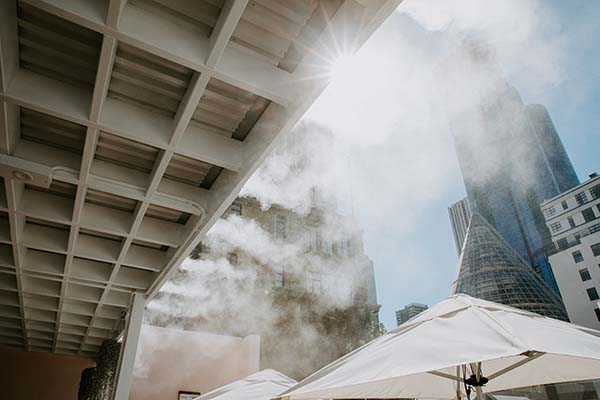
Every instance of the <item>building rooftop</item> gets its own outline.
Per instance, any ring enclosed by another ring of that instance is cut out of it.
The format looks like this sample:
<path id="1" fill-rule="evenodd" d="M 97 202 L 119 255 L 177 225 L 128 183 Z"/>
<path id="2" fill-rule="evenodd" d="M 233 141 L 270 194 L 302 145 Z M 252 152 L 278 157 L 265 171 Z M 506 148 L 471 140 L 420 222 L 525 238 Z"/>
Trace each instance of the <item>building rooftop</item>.
<path id="1" fill-rule="evenodd" d="M 581 184 L 550 199 L 546 200 L 540 204 L 540 207 L 543 207 L 555 202 L 577 191 L 595 181 L 600 181 L 600 176 L 596 173 L 592 173 L 589 175 L 589 179 L 581 183 Z"/>
<path id="2" fill-rule="evenodd" d="M 427 308 L 429 307 L 426 304 L 413 302 L 404 306 L 404 308 L 414 307 Z"/>

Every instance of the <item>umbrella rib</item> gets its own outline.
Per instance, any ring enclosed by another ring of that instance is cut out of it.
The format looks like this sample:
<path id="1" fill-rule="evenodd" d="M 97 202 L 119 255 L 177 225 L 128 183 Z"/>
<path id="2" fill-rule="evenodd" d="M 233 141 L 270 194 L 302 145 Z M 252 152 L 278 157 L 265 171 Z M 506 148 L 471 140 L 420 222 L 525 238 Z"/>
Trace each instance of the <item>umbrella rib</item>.
<path id="1" fill-rule="evenodd" d="M 457 395 L 456 399 L 459 400 L 461 399 L 461 393 L 460 391 L 461 387 L 460 374 L 460 366 L 456 366 L 456 381 L 457 379 L 456 388 L 456 395 Z"/>
<path id="2" fill-rule="evenodd" d="M 442 372 L 436 371 L 430 371 L 426 373 L 428 373 L 433 375 L 451 380 L 460 382 L 462 383 L 463 381 L 459 377 L 448 374 Z"/>
<path id="3" fill-rule="evenodd" d="M 527 358 L 519 361 L 494 373 L 489 376 L 488 379 L 490 381 L 514 369 L 522 366 L 540 357 L 546 353 L 541 352 L 537 352 L 532 355 L 525 353 L 524 354 Z"/>
<path id="4" fill-rule="evenodd" d="M 527 352 L 522 354 L 528 358 L 519 361 L 494 373 L 487 377 L 489 381 L 498 377 L 514 369 L 524 365 L 540 357 L 546 353 L 540 352 L 531 353 Z M 426 373 L 447 379 L 460 382 L 462 383 L 463 381 L 459 376 L 455 376 L 445 373 L 437 371 L 429 371 Z"/>

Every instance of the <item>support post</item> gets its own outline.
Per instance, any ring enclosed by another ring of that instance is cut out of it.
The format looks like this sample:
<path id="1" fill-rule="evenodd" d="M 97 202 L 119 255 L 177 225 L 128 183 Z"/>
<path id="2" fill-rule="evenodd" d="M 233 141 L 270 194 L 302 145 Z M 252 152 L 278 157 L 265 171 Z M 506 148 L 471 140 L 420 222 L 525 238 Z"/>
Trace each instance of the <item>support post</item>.
<path id="1" fill-rule="evenodd" d="M 133 293 L 126 326 L 123 335 L 123 341 L 116 378 L 113 391 L 112 400 L 128 400 L 137 350 L 140 334 L 146 300 L 145 294 L 141 293 Z"/>
<path id="2" fill-rule="evenodd" d="M 460 366 L 456 366 L 456 400 L 461 400 L 461 368 Z"/>
<path id="3" fill-rule="evenodd" d="M 484 400 L 484 397 L 482 389 L 480 386 L 477 386 L 476 389 L 476 394 L 477 400 Z"/>
<path id="4" fill-rule="evenodd" d="M 476 364 L 476 367 L 475 372 L 476 376 L 477 386 L 475 387 L 476 391 L 476 396 L 477 400 L 484 400 L 484 397 L 482 388 L 480 384 L 479 383 L 482 376 L 481 366 L 481 362 L 480 362 Z"/>

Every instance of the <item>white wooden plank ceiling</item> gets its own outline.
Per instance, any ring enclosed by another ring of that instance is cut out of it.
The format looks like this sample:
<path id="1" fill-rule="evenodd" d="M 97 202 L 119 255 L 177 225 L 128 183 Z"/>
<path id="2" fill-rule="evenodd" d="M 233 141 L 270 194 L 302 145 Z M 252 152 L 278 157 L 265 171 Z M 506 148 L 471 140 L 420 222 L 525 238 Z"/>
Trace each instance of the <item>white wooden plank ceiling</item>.
<path id="1" fill-rule="evenodd" d="M 142 291 L 151 297 L 211 227 L 269 151 L 275 139 L 294 125 L 327 84 L 327 68 L 338 53 L 356 50 L 395 8 L 401 0 L 129 0 L 0 0 L 0 346 L 23 350 L 54 352 L 94 357 L 104 339 L 118 335 L 133 292 Z"/>

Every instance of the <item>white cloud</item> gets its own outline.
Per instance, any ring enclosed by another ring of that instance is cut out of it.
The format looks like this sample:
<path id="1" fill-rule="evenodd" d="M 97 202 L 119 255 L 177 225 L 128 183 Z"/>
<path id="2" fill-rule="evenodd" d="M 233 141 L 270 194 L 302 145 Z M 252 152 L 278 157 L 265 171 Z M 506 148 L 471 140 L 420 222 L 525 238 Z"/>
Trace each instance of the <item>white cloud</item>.
<path id="1" fill-rule="evenodd" d="M 476 36 L 481 40 L 493 47 L 503 67 L 508 75 L 519 75 L 527 78 L 518 83 L 522 89 L 540 93 L 561 82 L 564 76 L 565 52 L 566 39 L 556 17 L 549 8 L 547 2 L 539 0 L 512 0 L 492 1 L 470 0 L 405 0 L 398 9 L 399 13 L 404 13 L 418 22 L 426 29 L 433 32 L 441 32 L 444 36 L 443 40 L 451 46 L 459 39 L 466 36 Z"/>

